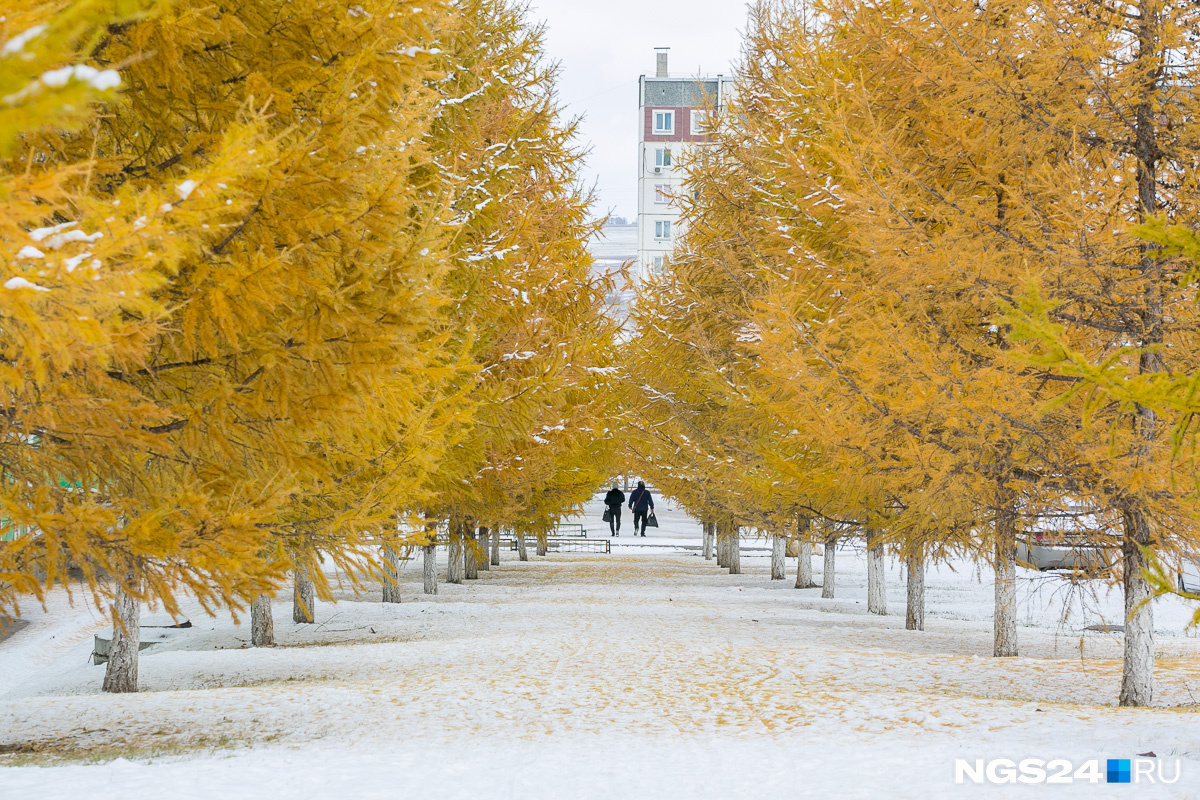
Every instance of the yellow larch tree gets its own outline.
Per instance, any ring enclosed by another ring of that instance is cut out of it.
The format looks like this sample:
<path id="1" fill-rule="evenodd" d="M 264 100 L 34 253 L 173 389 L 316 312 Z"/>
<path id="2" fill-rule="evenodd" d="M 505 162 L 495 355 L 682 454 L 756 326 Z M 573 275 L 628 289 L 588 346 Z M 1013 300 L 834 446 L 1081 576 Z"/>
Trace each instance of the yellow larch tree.
<path id="1" fill-rule="evenodd" d="M 596 227 L 588 221 L 590 199 L 577 185 L 582 154 L 574 143 L 575 124 L 563 119 L 555 95 L 555 70 L 545 62 L 541 30 L 528 22 L 524 6 L 502 0 L 481 0 L 460 4 L 453 34 L 443 38 L 446 78 L 440 84 L 442 110 L 432 136 L 437 168 L 452 183 L 452 268 L 447 280 L 448 313 L 445 319 L 453 344 L 473 364 L 472 423 L 432 477 L 430 508 L 438 519 L 449 519 L 451 546 L 448 580 L 460 583 L 466 570 L 463 535 L 484 521 L 494 532 L 503 524 L 524 532 L 537 532 L 587 497 L 605 474 L 610 440 L 599 427 L 614 396 L 601 390 L 612 362 L 613 323 L 601 314 L 606 282 L 592 275 L 585 243 Z M 426 545 L 426 559 L 433 559 L 432 545 Z"/>
<path id="2" fill-rule="evenodd" d="M 165 173 L 135 184 L 109 181 L 125 164 L 101 149 L 104 103 L 110 103 L 125 78 L 96 54 L 106 32 L 139 22 L 156 11 L 158 3 L 83 2 L 5 15 L 0 108 L 0 205 L 0 255 L 9 274 L 4 283 L 4 423 L 3 542 L 0 546 L 0 604 L 11 608 L 25 592 L 38 597 L 73 565 L 81 568 L 97 604 L 113 596 L 106 575 L 123 585 L 137 581 L 139 595 L 171 602 L 177 587 L 187 583 L 205 604 L 218 604 L 263 585 L 270 573 L 253 556 L 253 517 L 236 503 L 213 502 L 204 475 L 182 474 L 169 485 L 158 485 L 155 465 L 188 461 L 167 437 L 175 424 L 175 409 L 128 379 L 146 370 L 171 325 L 176 303 L 164 293 L 192 260 L 204 257 L 209 231 L 232 225 L 250 208 L 245 186 L 261 175 L 254 148 L 273 153 L 262 119 L 249 108 L 211 141 L 207 160 L 193 178 L 227 184 L 225 198 L 185 203 L 195 185 Z M 113 615 L 118 633 L 137 634 L 128 617 L 132 596 L 118 590 Z M 135 656 L 127 648 L 117 653 L 118 665 L 129 666 Z M 118 691 L 129 684 L 109 681 Z"/>
<path id="3" fill-rule="evenodd" d="M 123 90 L 91 130 L 55 142 L 69 163 L 95 155 L 88 187 L 164 239 L 179 224 L 197 244 L 159 274 L 150 298 L 165 310 L 140 362 L 109 368 L 114 380 L 152 405 L 155 452 L 107 465 L 90 480 L 113 488 L 104 502 L 116 516 L 111 542 L 100 543 L 104 566 L 117 583 L 118 625 L 106 688 L 135 689 L 137 601 L 154 598 L 171 608 L 183 590 L 236 607 L 278 583 L 291 562 L 304 570 L 326 555 L 339 560 L 372 548 L 377 530 L 396 513 L 397 496 L 420 485 L 421 469 L 407 471 L 446 357 L 429 344 L 439 301 L 444 190 L 417 173 L 429 158 L 424 144 L 437 98 L 425 82 L 437 50 L 432 38 L 446 8 L 436 1 L 397 15 L 389 4 L 340 5 L 321 1 L 291 5 L 283 18 L 272 3 L 246 3 L 227 11 L 185 2 L 104 30 L 91 53 L 100 66 L 120 65 Z M 150 207 L 131 208 L 124 198 L 163 184 L 170 191 Z M 404 393 L 405 404 L 368 402 L 371 391 Z M 233 167 L 220 160 L 227 149 L 242 156 Z M 131 299 L 120 313 L 144 317 Z M 137 255 L 154 258 L 153 240 Z"/>
<path id="4" fill-rule="evenodd" d="M 871 51 L 879 66 L 845 94 L 862 124 L 855 128 L 853 159 L 873 181 L 858 196 L 874 223 L 863 229 L 907 314 L 921 307 L 926 357 L 922 371 L 945 399 L 947 420 L 975 420 L 958 435 L 981 446 L 985 479 L 1008 473 L 996 496 L 1014 517 L 1070 496 L 1120 515 L 1126 619 L 1122 705 L 1143 705 L 1152 701 L 1152 616 L 1144 564 L 1147 551 L 1174 552 L 1194 539 L 1188 502 L 1172 488 L 1177 469 L 1150 407 L 1083 406 L 1078 377 L 1022 357 L 1003 314 L 1028 281 L 1040 286 L 1071 346 L 1095 363 L 1131 358 L 1140 375 L 1190 363 L 1196 314 L 1189 297 L 1175 288 L 1175 270 L 1130 233 L 1132 227 L 1160 209 L 1186 222 L 1196 206 L 1190 159 L 1187 68 L 1164 65 L 1187 62 L 1197 24 L 1195 11 L 1152 1 L 1119 12 L 1096 3 L 1086 9 L 993 4 L 983 14 L 933 1 L 887 15 L 849 2 L 835 7 L 854 33 L 856 52 Z"/>
<path id="5" fill-rule="evenodd" d="M 1149 703 L 1152 642 L 1144 553 L 1177 551 L 1192 542 L 1188 500 L 1171 486 L 1180 475 L 1146 405 L 1125 394 L 1124 405 L 1079 391 L 1091 377 L 1064 363 L 1062 352 L 1085 354 L 1077 362 L 1153 374 L 1164 358 L 1186 368 L 1194 316 L 1190 293 L 1173 288 L 1177 271 L 1130 235 L 1129 229 L 1162 203 L 1181 221 L 1192 209 L 1185 121 L 1160 132 L 1188 97 L 1183 69 L 1162 69 L 1175 51 L 1187 51 L 1193 12 L 1149 3 L 1128 17 L 1098 6 L 1085 16 L 1068 9 L 990 3 L 986 11 L 933 1 L 907 7 L 830 1 L 817 7 L 812 26 L 780 24 L 766 32 L 780 49 L 775 79 L 760 90 L 765 106 L 735 120 L 758 135 L 753 162 L 763 187 L 746 249 L 771 265 L 753 320 L 761 361 L 774 372 L 761 378 L 777 414 L 800 425 L 815 410 L 827 419 L 794 474 L 841 483 L 854 474 L 870 475 L 861 518 L 904 544 L 949 536 L 982 554 L 986 542 L 997 571 L 996 655 L 1016 653 L 1013 599 L 1015 538 L 1065 501 L 1123 515 L 1123 577 L 1128 616 L 1122 704 Z M 1029 281 L 1039 287 L 1040 330 L 1007 313 Z M 814 450 L 840 469 L 812 473 L 808 461 Z M 1046 355 L 1044 332 L 1052 325 L 1061 348 Z M 1066 41 L 1087 41 L 1086 58 Z"/>

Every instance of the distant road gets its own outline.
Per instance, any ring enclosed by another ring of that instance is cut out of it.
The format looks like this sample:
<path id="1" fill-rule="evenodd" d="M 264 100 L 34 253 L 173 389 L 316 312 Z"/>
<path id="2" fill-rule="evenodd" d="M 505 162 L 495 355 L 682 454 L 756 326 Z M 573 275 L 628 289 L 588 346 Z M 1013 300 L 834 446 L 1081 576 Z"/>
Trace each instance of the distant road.
<path id="1" fill-rule="evenodd" d="M 595 261 L 593 269 L 599 274 L 608 274 L 617 272 L 624 263 L 635 260 L 637 252 L 637 225 L 618 226 L 610 225 L 602 229 L 600 236 L 589 241 L 588 248 Z M 617 291 L 608 299 L 617 318 L 623 320 L 627 317 L 632 291 L 629 287 L 618 281 Z"/>

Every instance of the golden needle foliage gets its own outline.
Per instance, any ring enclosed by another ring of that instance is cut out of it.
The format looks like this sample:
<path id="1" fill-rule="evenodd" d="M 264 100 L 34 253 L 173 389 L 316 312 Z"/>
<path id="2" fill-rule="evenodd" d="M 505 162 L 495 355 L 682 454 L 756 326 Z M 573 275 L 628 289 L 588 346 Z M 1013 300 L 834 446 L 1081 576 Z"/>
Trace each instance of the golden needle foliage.
<path id="1" fill-rule="evenodd" d="M 657 477 L 704 472 L 708 494 L 748 522 L 791 507 L 878 532 L 905 553 L 965 549 L 993 561 L 997 572 L 997 655 L 1015 653 L 1014 545 L 1068 505 L 1095 543 L 1121 547 L 1128 618 L 1122 704 L 1149 703 L 1152 632 L 1145 558 L 1196 553 L 1191 460 L 1173 459 L 1168 426 L 1190 424 L 1183 403 L 1195 372 L 1195 298 L 1175 260 L 1134 235 L 1140 224 L 1159 213 L 1187 226 L 1197 209 L 1190 58 L 1198 22 L 1194 10 L 1160 2 L 1137 3 L 1124 13 L 1102 5 L 990 3 L 985 8 L 932 0 L 907 6 L 831 0 L 818 4 L 763 3 L 754 12 L 738 102 L 723 121 L 718 145 L 692 168 L 692 188 L 700 191 L 667 278 L 646 292 L 640 332 L 652 402 L 647 404 L 648 429 L 667 440 L 656 457 Z M 702 377 L 686 381 L 672 372 L 681 359 Z M 682 423 L 703 434 L 689 444 Z"/>
<path id="2" fill-rule="evenodd" d="M 327 557 L 357 576 L 380 570 L 380 542 L 394 549 L 413 541 L 405 522 L 428 510 L 546 527 L 589 494 L 606 471 L 611 438 L 600 433 L 613 328 L 600 312 L 606 286 L 589 273 L 590 198 L 576 186 L 581 155 L 554 99 L 554 77 L 523 8 L 506 2 L 406 3 L 253 0 L 227 8 L 199 2 L 77 2 L 6 13 L 0 32 L 0 232 L 2 351 L 0 609 L 15 607 L 24 594 L 41 595 L 71 565 L 82 567 L 96 596 L 160 601 L 173 611 L 182 592 L 235 609 L 280 585 L 291 567 L 303 568 L 328 592 L 318 563 Z"/>

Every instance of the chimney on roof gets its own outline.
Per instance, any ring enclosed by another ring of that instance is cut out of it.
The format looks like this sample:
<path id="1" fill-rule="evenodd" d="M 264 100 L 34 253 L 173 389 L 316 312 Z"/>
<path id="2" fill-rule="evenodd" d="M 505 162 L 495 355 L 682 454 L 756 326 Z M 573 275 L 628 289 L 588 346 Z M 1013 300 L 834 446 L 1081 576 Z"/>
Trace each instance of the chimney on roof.
<path id="1" fill-rule="evenodd" d="M 655 48 L 656 52 L 656 78 L 668 78 L 668 52 L 669 48 Z"/>

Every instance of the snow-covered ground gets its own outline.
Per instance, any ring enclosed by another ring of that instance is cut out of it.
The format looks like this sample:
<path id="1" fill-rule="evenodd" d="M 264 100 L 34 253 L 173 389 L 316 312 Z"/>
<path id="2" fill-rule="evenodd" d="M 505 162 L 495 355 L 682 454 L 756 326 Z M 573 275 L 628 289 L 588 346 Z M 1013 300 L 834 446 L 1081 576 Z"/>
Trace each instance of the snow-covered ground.
<path id="1" fill-rule="evenodd" d="M 294 625 L 286 591 L 275 606 L 279 648 L 250 650 L 248 627 L 186 609 L 197 626 L 142 654 L 140 694 L 115 697 L 98 692 L 104 668 L 89 665 L 90 635 L 104 628 L 101 616 L 56 594 L 46 610 L 27 609 L 28 627 L 0 643 L 0 754 L 0 798 L 86 796 L 213 798 L 265 797 L 664 798 L 876 798 L 1084 796 L 1200 797 L 1200 640 L 1182 630 L 1190 610 L 1172 599 L 1157 602 L 1156 709 L 1113 708 L 1120 675 L 1120 635 L 1081 632 L 1086 623 L 1120 620 L 1120 596 L 1098 592 L 1064 621 L 1062 583 L 1024 573 L 1020 659 L 991 659 L 991 585 L 989 572 L 963 563 L 930 571 L 927 632 L 904 631 L 902 576 L 894 563 L 888 572 L 890 617 L 865 614 L 865 561 L 851 548 L 839 552 L 837 599 L 770 579 L 765 543 L 746 542 L 741 576 L 730 576 L 698 555 L 700 527 L 658 499 L 661 528 L 635 541 L 625 533 L 611 555 L 557 554 L 523 563 L 504 550 L 502 565 L 461 586 L 441 585 L 437 597 L 422 597 L 419 562 L 405 570 L 403 604 L 383 606 L 375 589 L 317 604 L 317 625 Z M 954 758 L 1125 758 L 1148 752 L 1184 760 L 1183 779 L 1171 786 L 962 786 L 954 784 Z M 608 536 L 594 502 L 580 519 L 594 536 Z"/>

